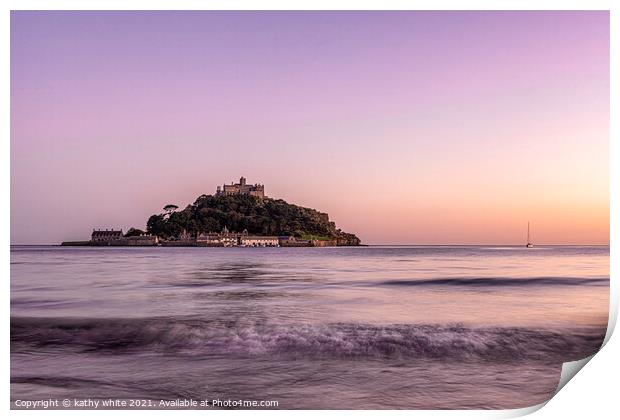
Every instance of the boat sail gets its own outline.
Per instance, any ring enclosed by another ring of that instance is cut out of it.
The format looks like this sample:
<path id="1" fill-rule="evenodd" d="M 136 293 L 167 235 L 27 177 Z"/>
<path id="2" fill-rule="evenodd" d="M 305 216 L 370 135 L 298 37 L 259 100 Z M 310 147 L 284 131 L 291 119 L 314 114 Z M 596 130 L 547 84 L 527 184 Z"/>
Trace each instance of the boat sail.
<path id="1" fill-rule="evenodd" d="M 532 242 L 531 243 L 530 234 L 530 224 L 528 221 L 527 234 L 527 240 L 526 247 L 529 248 L 533 248 L 534 246 Z"/>

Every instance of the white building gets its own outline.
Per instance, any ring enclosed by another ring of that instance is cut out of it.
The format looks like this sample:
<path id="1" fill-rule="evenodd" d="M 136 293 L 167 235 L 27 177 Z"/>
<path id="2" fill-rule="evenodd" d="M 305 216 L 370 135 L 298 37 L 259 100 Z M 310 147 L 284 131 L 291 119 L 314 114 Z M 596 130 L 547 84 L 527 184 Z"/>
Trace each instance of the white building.
<path id="1" fill-rule="evenodd" d="M 238 240 L 236 235 L 222 235 L 220 238 L 220 242 L 226 247 L 230 247 L 239 245 L 238 244 Z"/>
<path id="2" fill-rule="evenodd" d="M 248 247 L 279 247 L 279 242 L 278 237 L 274 236 L 253 236 L 247 235 L 249 236 L 240 236 L 240 245 Z"/>

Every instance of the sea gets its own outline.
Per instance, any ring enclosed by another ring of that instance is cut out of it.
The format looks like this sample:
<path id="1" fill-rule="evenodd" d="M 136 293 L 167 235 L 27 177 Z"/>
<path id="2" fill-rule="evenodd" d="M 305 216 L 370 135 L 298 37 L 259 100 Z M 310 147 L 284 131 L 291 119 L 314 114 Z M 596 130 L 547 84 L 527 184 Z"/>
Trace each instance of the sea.
<path id="1" fill-rule="evenodd" d="M 75 408 L 79 400 L 103 401 L 113 399 L 131 402 L 132 407 L 159 409 L 198 400 L 206 405 L 191 408 L 302 409 L 504 409 L 529 407 L 549 400 L 557 387 L 563 362 L 581 359 L 598 352 L 606 332 L 609 309 L 609 247 L 539 246 L 533 248 L 501 246 L 381 246 L 321 248 L 126 248 L 100 247 L 11 246 L 11 407 L 24 408 L 24 401 L 50 400 L 69 401 L 68 407 Z"/>

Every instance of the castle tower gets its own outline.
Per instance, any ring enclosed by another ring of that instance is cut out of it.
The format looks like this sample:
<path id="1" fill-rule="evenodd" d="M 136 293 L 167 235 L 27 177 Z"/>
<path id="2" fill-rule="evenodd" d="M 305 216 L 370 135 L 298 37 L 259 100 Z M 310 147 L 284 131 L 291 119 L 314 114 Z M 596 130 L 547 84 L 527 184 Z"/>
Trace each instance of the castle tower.
<path id="1" fill-rule="evenodd" d="M 247 181 L 245 177 L 241 177 L 238 183 L 231 182 L 230 184 L 224 184 L 222 187 L 218 186 L 216 190 L 216 195 L 235 195 L 239 194 L 259 197 L 261 199 L 265 198 L 264 189 L 264 184 L 247 184 Z"/>

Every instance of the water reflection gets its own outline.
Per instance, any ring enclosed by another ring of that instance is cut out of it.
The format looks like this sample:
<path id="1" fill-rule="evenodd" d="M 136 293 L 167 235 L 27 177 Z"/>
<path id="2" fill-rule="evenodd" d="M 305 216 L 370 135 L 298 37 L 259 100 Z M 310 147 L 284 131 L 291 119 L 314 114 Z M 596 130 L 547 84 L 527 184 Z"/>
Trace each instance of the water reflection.
<path id="1" fill-rule="evenodd" d="M 206 397 L 277 398 L 287 408 L 513 408 L 540 403 L 554 390 L 562 361 L 590 354 L 599 347 L 607 324 L 609 301 L 609 249 L 564 247 L 527 249 L 506 247 L 420 247 L 257 249 L 110 249 L 13 247 L 11 254 L 11 398 L 85 397 L 146 398 Z"/>

